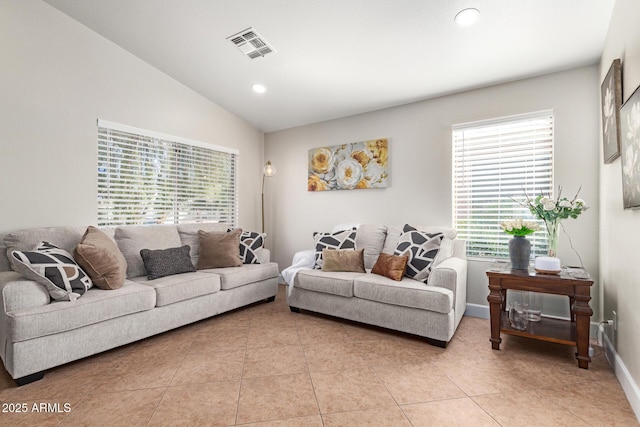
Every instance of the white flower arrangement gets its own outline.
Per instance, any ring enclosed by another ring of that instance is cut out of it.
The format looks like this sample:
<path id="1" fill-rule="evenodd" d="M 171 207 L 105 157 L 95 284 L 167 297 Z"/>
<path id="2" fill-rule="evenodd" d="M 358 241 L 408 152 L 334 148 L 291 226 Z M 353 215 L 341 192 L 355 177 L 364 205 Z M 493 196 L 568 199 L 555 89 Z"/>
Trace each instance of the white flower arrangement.
<path id="1" fill-rule="evenodd" d="M 514 220 L 505 221 L 501 223 L 501 227 L 506 233 L 511 234 L 515 236 L 525 236 L 533 233 L 541 229 L 540 225 L 536 222 L 519 219 L 512 219 Z"/>
<path id="2" fill-rule="evenodd" d="M 547 222 L 558 222 L 563 219 L 570 218 L 576 218 L 584 211 L 588 209 L 588 207 L 583 199 L 578 198 L 577 195 L 571 200 L 561 196 L 562 187 L 559 187 L 558 196 L 556 200 L 552 200 L 545 196 L 539 195 L 532 199 L 527 196 L 527 200 L 524 206 L 527 207 L 534 216 Z"/>
<path id="3" fill-rule="evenodd" d="M 526 195 L 526 202 L 521 204 L 525 207 L 537 218 L 543 220 L 548 234 L 549 256 L 556 257 L 559 235 L 559 228 L 560 222 L 564 219 L 571 218 L 576 219 L 580 214 L 588 209 L 588 207 L 583 199 L 578 198 L 579 190 L 571 200 L 562 196 L 562 187 L 558 186 L 558 194 L 555 201 L 544 195 L 537 195 L 534 199 Z"/>

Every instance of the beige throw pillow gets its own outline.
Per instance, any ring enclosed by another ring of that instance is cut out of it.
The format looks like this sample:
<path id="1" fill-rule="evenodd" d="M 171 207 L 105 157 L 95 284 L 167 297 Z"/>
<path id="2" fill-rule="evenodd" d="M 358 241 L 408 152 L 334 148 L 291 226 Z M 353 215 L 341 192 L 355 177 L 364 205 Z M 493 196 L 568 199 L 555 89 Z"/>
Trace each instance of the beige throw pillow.
<path id="1" fill-rule="evenodd" d="M 123 284 L 126 276 L 127 264 L 123 255 L 113 240 L 98 228 L 93 226 L 89 226 L 86 231 L 81 241 L 74 250 L 74 257 L 76 261 L 89 276 L 95 285 L 100 289 L 111 290 L 120 288 Z"/>
<path id="2" fill-rule="evenodd" d="M 240 257 L 240 236 L 243 230 L 239 228 L 228 232 L 206 232 L 200 229 L 198 233 L 200 240 L 200 251 L 197 268 L 203 269 L 242 266 L 242 260 Z"/>
<path id="3" fill-rule="evenodd" d="M 322 271 L 337 272 L 358 272 L 363 273 L 365 272 L 364 263 L 364 249 L 356 250 L 347 249 L 343 250 L 335 249 L 324 249 L 322 252 L 323 265 L 322 263 Z"/>

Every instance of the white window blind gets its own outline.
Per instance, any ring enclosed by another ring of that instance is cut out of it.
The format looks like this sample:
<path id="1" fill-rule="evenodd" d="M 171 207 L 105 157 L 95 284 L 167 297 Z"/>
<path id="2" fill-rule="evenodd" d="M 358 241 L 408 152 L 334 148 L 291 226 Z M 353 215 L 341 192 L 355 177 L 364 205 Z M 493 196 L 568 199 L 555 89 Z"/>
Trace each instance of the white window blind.
<path id="1" fill-rule="evenodd" d="M 109 122 L 98 119 L 98 225 L 103 226 L 113 226 L 131 224 L 170 224 L 204 222 L 223 222 L 236 227 L 238 214 L 237 175 L 238 152 L 235 150 Z"/>
<path id="2" fill-rule="evenodd" d="M 553 111 L 549 110 L 485 121 L 452 126 L 453 150 L 453 221 L 459 237 L 467 240 L 467 256 L 472 257 L 508 257 L 508 242 L 511 237 L 499 227 L 502 221 L 519 218 L 534 220 L 530 212 L 519 203 L 526 201 L 525 194 L 534 197 L 539 194 L 553 195 L 553 130 L 554 120 Z M 532 255 L 546 255 L 547 249 L 546 232 L 540 231 L 528 236 L 532 244 Z"/>

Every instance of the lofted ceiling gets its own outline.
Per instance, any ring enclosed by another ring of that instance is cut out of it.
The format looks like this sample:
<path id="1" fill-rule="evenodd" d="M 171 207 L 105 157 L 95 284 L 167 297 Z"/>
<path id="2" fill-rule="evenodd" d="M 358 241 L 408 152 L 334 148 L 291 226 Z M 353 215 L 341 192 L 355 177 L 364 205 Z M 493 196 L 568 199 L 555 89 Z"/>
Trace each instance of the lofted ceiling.
<path id="1" fill-rule="evenodd" d="M 615 0 L 44 0 L 50 4 L 128 51 L 261 130 L 268 132 L 336 118 L 595 63 L 599 61 Z M 226 38 L 252 26 L 277 52 L 251 60 Z M 453 22 L 458 11 L 469 7 L 477 8 L 481 14 L 477 24 L 461 28 Z M 250 87 L 255 83 L 266 85 L 267 92 L 255 94 Z"/>

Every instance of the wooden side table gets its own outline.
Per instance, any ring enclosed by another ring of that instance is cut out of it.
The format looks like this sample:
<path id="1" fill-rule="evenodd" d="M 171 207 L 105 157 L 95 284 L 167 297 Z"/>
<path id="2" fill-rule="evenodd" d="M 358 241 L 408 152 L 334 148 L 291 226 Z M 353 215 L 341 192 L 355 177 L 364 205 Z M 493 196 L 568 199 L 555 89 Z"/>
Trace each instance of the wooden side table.
<path id="1" fill-rule="evenodd" d="M 501 333 L 519 336 L 573 346 L 577 348 L 576 358 L 580 368 L 588 369 L 588 363 L 592 360 L 589 356 L 589 339 L 590 317 L 593 313 L 588 303 L 591 299 L 590 292 L 593 281 L 585 272 L 580 278 L 565 269 L 559 274 L 539 274 L 532 270 L 512 270 L 510 264 L 506 263 L 500 266 L 495 266 L 486 272 L 489 280 L 489 294 L 487 298 L 490 306 L 491 340 L 493 350 L 500 350 Z M 569 296 L 571 317 L 570 321 L 547 318 L 543 318 L 538 322 L 529 322 L 527 329 L 522 331 L 511 328 L 508 317 L 506 302 L 507 290 L 516 290 Z"/>

